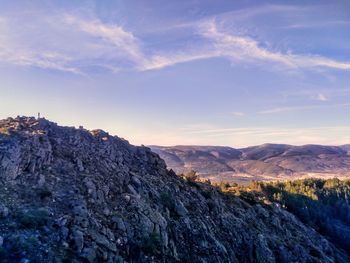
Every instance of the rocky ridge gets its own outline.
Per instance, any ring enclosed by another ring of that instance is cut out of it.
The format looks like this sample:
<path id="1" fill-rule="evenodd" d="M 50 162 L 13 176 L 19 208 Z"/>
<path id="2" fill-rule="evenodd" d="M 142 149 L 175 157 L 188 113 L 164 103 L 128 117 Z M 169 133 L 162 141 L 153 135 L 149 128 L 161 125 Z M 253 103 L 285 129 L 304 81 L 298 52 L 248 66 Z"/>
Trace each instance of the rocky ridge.
<path id="1" fill-rule="evenodd" d="M 0 120 L 0 262 L 7 262 L 348 262 L 348 255 L 337 248 L 314 230 L 304 225 L 294 216 L 275 204 L 254 203 L 221 192 L 216 188 L 208 184 L 186 181 L 167 169 L 164 161 L 147 147 L 132 146 L 127 141 L 100 130 L 89 131 L 70 127 L 62 127 L 50 121 L 28 117 L 19 117 Z"/>

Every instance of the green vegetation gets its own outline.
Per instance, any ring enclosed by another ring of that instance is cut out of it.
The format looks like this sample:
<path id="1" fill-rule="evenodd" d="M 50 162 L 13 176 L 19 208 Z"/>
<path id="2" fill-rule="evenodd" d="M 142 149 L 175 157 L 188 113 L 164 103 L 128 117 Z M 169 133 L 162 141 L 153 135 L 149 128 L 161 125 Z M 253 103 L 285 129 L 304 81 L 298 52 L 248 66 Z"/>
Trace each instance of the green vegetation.
<path id="1" fill-rule="evenodd" d="M 160 195 L 160 199 L 163 206 L 169 209 L 170 212 L 173 212 L 175 209 L 175 201 L 171 195 L 170 193 L 166 192 L 162 192 Z"/>
<path id="2" fill-rule="evenodd" d="M 210 184 L 210 180 L 204 180 L 206 181 L 201 180 L 201 179 L 198 175 L 196 171 L 192 170 L 188 171 L 190 172 L 185 173 L 181 173 L 177 174 L 177 176 L 182 178 L 191 186 L 198 187 L 198 182 L 202 182 L 205 183 Z"/>
<path id="3" fill-rule="evenodd" d="M 19 216 L 19 221 L 21 224 L 23 228 L 37 228 L 45 225 L 47 222 L 49 218 L 49 214 L 47 210 L 43 208 L 38 208 L 40 209 L 34 209 L 26 212 L 22 212 Z"/>
<path id="4" fill-rule="evenodd" d="M 0 262 L 20 262 L 21 257 L 29 252 L 33 251 L 37 251 L 40 247 L 41 244 L 37 236 L 33 235 L 18 234 L 14 234 L 14 235 L 9 236 L 6 242 L 6 246 L 4 246 L 0 247 Z M 38 261 L 34 260 L 33 262 L 40 262 L 38 259 Z"/>
<path id="5" fill-rule="evenodd" d="M 299 218 L 304 223 L 312 227 L 320 233 L 326 236 L 339 246 L 347 250 L 350 250 L 350 180 L 341 181 L 335 178 L 330 180 L 313 179 L 309 179 L 281 182 L 252 182 L 248 187 L 233 185 L 219 185 L 223 192 L 230 192 L 241 198 L 251 204 L 255 202 L 263 202 L 267 204 L 272 202 L 277 203 Z"/>
<path id="6" fill-rule="evenodd" d="M 160 248 L 161 244 L 159 235 L 155 232 L 152 232 L 147 239 L 144 240 L 142 247 L 146 252 L 152 254 L 156 255 L 160 253 Z"/>
<path id="7" fill-rule="evenodd" d="M 50 190 L 46 189 L 39 189 L 38 193 L 38 197 L 39 196 L 41 200 L 50 199 L 52 196 L 52 192 Z"/>
<path id="8" fill-rule="evenodd" d="M 213 188 L 208 186 L 212 185 L 229 197 L 231 195 L 238 197 L 251 205 L 260 204 L 266 206 L 270 206 L 274 203 L 298 217 L 302 222 L 313 228 L 321 234 L 325 236 L 338 246 L 350 252 L 350 180 L 340 180 L 336 178 L 327 180 L 317 179 L 303 179 L 292 181 L 278 182 L 262 182 L 252 181 L 248 186 L 244 186 L 233 183 L 223 182 L 212 184 L 208 182 L 201 180 L 195 171 L 187 172 L 189 173 L 178 175 L 185 179 L 189 185 L 197 187 L 205 199 L 210 199 L 213 194 Z M 163 193 L 161 197 L 163 205 L 169 208 L 174 207 L 170 197 Z"/>

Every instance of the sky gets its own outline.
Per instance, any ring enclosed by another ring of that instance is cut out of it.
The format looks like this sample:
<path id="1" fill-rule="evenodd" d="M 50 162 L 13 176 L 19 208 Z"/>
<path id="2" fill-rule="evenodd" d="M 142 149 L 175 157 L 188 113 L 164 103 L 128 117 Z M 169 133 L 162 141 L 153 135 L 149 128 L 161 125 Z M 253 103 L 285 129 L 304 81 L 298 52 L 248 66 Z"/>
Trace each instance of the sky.
<path id="1" fill-rule="evenodd" d="M 45 118 L 66 126 L 83 126 L 88 129 L 100 128 L 138 145 L 221 145 L 240 147 L 269 143 L 340 145 L 350 143 L 350 1 L 263 1 L 195 0 L 163 1 L 159 0 L 91 1 L 78 0 L 44 1 L 35 0 L 25 1 L 0 0 L 0 119 L 19 115 L 36 116 L 39 111 Z"/>

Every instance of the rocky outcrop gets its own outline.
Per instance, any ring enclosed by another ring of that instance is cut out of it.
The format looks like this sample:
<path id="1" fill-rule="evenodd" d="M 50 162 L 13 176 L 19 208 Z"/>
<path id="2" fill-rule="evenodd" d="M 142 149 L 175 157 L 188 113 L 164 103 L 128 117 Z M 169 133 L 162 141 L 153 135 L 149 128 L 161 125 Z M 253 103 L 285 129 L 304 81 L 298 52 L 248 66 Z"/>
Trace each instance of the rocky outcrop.
<path id="1" fill-rule="evenodd" d="M 171 171 L 167 170 L 164 161 L 148 148 L 132 146 L 126 141 L 100 130 L 89 131 L 70 127 L 61 127 L 44 119 L 20 117 L 0 121 L 0 262 L 348 262 L 348 256 L 312 229 L 305 226 L 292 215 L 277 205 L 254 204 L 220 192 L 213 186 L 201 183 L 188 183 Z"/>

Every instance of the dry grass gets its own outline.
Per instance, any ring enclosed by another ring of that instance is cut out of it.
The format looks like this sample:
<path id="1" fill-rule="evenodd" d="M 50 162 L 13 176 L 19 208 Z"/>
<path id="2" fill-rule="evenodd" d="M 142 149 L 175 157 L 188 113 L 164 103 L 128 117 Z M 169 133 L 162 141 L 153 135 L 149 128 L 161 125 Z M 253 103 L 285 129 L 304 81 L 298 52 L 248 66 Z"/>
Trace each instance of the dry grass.
<path id="1" fill-rule="evenodd" d="M 0 134 L 7 134 L 8 136 L 9 133 L 8 128 L 0 127 Z"/>

